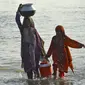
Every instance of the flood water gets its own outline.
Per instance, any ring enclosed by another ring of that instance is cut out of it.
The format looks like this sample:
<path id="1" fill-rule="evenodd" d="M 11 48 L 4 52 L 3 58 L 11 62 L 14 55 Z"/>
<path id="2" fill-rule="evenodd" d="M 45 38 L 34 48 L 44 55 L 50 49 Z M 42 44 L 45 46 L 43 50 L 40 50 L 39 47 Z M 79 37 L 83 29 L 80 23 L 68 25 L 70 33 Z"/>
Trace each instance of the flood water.
<path id="1" fill-rule="evenodd" d="M 55 27 L 59 24 L 63 25 L 65 27 L 65 31 L 67 35 L 73 39 L 85 44 L 85 1 L 83 0 L 63 0 L 63 3 L 62 0 L 23 0 L 0 0 L 0 85 L 85 85 L 85 48 L 77 49 L 70 48 L 73 59 L 74 69 L 74 74 L 72 73 L 70 69 L 69 70 L 69 71 L 66 75 L 65 73 L 65 78 L 64 80 L 58 79 L 59 80 L 47 79 L 41 79 L 31 80 L 27 81 L 27 79 L 26 75 L 20 65 L 21 65 L 20 48 L 20 33 L 18 28 L 15 22 L 15 16 L 17 8 L 20 3 L 25 3 L 32 2 L 34 5 L 36 9 L 36 13 L 33 17 L 35 24 L 36 28 L 41 36 L 45 42 L 45 50 L 47 51 L 49 47 L 52 36 L 55 35 Z"/>

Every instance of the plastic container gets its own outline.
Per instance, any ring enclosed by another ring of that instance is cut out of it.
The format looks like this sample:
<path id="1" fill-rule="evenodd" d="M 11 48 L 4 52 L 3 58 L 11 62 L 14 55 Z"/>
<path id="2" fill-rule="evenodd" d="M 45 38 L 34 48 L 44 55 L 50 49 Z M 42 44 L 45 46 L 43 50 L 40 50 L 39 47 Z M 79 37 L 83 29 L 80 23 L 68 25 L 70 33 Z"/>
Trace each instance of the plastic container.
<path id="1" fill-rule="evenodd" d="M 39 67 L 40 71 L 41 77 L 48 77 L 52 75 L 52 73 L 51 64 L 45 60 L 43 60 L 40 64 L 40 69 Z"/>
<path id="2" fill-rule="evenodd" d="M 29 17 L 34 15 L 36 10 L 35 9 L 33 6 L 33 4 L 23 4 L 20 10 L 20 13 L 22 16 Z"/>

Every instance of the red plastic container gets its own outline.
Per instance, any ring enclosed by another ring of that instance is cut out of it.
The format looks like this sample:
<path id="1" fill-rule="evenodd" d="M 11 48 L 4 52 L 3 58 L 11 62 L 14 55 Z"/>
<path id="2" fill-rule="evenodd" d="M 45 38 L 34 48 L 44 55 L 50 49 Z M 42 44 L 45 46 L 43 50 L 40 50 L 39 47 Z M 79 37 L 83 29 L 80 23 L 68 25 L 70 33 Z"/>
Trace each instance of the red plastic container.
<path id="1" fill-rule="evenodd" d="M 45 60 L 43 60 L 40 64 L 40 71 L 41 77 L 48 77 L 52 75 L 52 73 L 51 64 Z"/>

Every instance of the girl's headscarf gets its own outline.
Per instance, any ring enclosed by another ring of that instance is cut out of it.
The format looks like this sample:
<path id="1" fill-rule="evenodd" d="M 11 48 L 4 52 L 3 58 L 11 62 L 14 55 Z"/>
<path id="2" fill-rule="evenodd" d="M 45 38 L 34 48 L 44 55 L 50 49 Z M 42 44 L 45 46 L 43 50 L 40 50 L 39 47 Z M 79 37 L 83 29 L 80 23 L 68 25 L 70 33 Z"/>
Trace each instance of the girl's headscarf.
<path id="1" fill-rule="evenodd" d="M 56 32 L 60 31 L 61 32 L 65 35 L 64 27 L 62 25 L 58 25 L 55 29 Z"/>

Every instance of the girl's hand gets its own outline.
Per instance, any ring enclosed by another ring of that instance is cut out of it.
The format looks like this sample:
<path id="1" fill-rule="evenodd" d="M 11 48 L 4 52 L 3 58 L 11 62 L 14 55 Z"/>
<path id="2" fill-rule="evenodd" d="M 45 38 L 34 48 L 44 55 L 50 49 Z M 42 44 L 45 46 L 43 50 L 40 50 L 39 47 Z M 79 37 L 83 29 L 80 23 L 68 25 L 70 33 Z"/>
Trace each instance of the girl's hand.
<path id="1" fill-rule="evenodd" d="M 84 49 L 85 47 L 85 45 L 83 44 Z"/>
<path id="2" fill-rule="evenodd" d="M 46 54 L 45 58 L 48 62 L 49 61 L 48 56 Z"/>

